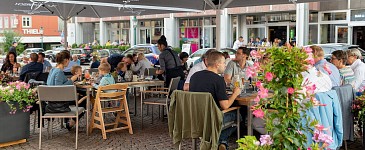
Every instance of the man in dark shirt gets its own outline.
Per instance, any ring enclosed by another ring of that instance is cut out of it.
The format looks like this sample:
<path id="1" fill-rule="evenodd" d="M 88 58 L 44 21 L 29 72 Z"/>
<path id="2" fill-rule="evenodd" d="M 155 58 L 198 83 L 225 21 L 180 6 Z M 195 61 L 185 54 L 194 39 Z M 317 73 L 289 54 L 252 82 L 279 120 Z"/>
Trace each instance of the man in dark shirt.
<path id="1" fill-rule="evenodd" d="M 24 81 L 26 74 L 32 72 L 37 72 L 42 73 L 43 69 L 43 64 L 36 61 L 38 61 L 38 55 L 35 53 L 31 53 L 30 56 L 31 62 L 24 66 L 21 71 L 20 76 L 20 80 L 23 81 Z"/>
<path id="2" fill-rule="evenodd" d="M 125 57 L 124 55 L 118 54 L 114 54 L 110 56 L 109 56 L 107 60 L 107 61 L 111 66 L 111 72 L 115 71 L 115 69 L 120 62 L 125 62 L 127 65 L 128 70 L 129 70 L 133 61 L 133 56 L 130 54 L 129 54 Z"/>
<path id="3" fill-rule="evenodd" d="M 207 92 L 211 93 L 218 107 L 224 110 L 230 108 L 233 103 L 237 97 L 241 92 L 240 88 L 235 88 L 232 96 L 228 98 L 226 91 L 226 84 L 223 78 L 219 74 L 223 73 L 225 69 L 225 59 L 224 55 L 220 52 L 211 52 L 207 57 L 207 69 L 197 72 L 192 76 L 190 81 L 189 90 L 193 92 Z M 219 147 L 224 149 L 228 146 L 227 141 L 228 137 L 234 132 L 235 128 L 228 128 L 220 132 L 221 134 L 219 140 Z M 230 122 L 237 119 L 237 115 L 236 117 L 236 112 L 229 112 L 224 114 L 223 121 L 225 123 Z"/>
<path id="4" fill-rule="evenodd" d="M 9 52 L 11 52 L 15 53 L 15 59 L 17 57 L 17 53 L 16 48 L 18 44 L 17 42 L 13 42 L 11 47 L 9 48 Z"/>
<path id="5" fill-rule="evenodd" d="M 97 56 L 93 56 L 92 60 L 92 64 L 91 64 L 90 68 L 98 68 L 100 64 L 100 62 L 98 60 Z"/>

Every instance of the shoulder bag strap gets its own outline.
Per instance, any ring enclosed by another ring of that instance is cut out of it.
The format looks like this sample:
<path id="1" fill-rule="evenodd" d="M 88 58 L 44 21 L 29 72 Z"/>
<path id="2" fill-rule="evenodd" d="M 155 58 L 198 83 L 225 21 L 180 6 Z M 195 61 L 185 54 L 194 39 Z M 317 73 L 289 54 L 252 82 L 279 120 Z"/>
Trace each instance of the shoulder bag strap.
<path id="1" fill-rule="evenodd" d="M 175 67 L 178 67 L 177 64 L 176 58 L 175 57 L 171 50 L 172 49 L 167 49 L 171 54 L 175 62 Z"/>

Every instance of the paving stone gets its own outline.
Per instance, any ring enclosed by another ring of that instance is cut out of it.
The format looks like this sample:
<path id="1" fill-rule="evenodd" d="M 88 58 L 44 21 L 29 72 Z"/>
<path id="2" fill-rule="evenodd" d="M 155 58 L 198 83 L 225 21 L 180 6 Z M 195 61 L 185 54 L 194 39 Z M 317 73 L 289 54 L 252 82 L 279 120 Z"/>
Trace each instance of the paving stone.
<path id="1" fill-rule="evenodd" d="M 149 109 L 149 115 L 145 117 L 147 110 L 144 106 L 144 126 L 143 130 L 141 129 L 140 108 L 140 104 L 137 102 L 138 110 L 138 116 L 131 115 L 132 126 L 134 134 L 130 135 L 127 130 L 107 133 L 107 140 L 102 139 L 101 131 L 97 129 L 94 129 L 92 134 L 88 136 L 86 134 L 86 128 L 85 115 L 80 121 L 78 145 L 78 148 L 82 150 L 97 150 L 101 149 L 110 150 L 172 150 L 176 149 L 172 144 L 172 138 L 169 137 L 167 119 L 158 119 L 158 110 L 154 108 L 154 123 L 151 125 L 151 109 Z M 74 149 L 75 143 L 75 129 L 70 131 L 60 128 L 60 121 L 53 121 L 53 139 L 47 139 L 47 132 L 46 127 L 42 129 L 42 149 L 63 150 L 69 150 Z M 34 113 L 31 117 L 31 133 L 30 137 L 26 143 L 4 148 L 4 150 L 33 150 L 38 149 L 39 129 L 33 134 L 33 121 Z M 348 142 L 348 150 L 362 150 L 362 139 L 357 139 L 353 142 Z M 237 148 L 236 140 L 236 136 L 233 134 L 229 140 L 229 149 L 233 149 Z M 192 144 L 191 140 L 187 139 L 182 142 L 182 149 L 186 150 L 188 149 L 192 149 Z M 129 109 L 134 112 L 134 102 L 129 101 Z M 106 115 L 106 121 L 112 121 L 112 115 Z M 48 125 L 48 121 L 45 122 L 45 127 Z M 199 145 L 199 140 L 196 141 Z M 344 150 L 344 147 L 340 149 Z"/>

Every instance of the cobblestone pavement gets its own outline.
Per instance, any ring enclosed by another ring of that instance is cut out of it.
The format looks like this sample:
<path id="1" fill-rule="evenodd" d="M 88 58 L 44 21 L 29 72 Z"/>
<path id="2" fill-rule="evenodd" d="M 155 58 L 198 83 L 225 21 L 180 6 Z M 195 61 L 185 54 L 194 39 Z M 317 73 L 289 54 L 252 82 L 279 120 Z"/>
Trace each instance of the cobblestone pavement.
<path id="1" fill-rule="evenodd" d="M 80 123 L 78 143 L 78 148 L 80 149 L 97 150 L 95 149 L 114 150 L 165 150 L 176 149 L 172 144 L 172 140 L 168 133 L 168 128 L 167 119 L 162 120 L 158 118 L 158 110 L 156 105 L 153 113 L 155 118 L 152 125 L 151 114 L 144 117 L 144 128 L 141 129 L 140 113 L 138 108 L 137 116 L 131 115 L 133 130 L 134 134 L 130 135 L 127 130 L 107 133 L 107 139 L 103 140 L 100 130 L 94 130 L 93 133 L 88 136 L 86 134 L 85 116 L 81 119 Z M 75 143 L 75 129 L 69 131 L 66 129 L 61 129 L 60 125 L 58 121 L 54 121 L 53 126 L 53 139 L 47 139 L 47 133 L 46 128 L 42 128 L 42 149 L 63 150 L 74 149 Z M 31 136 L 26 143 L 3 148 L 5 150 L 20 150 L 25 149 L 27 150 L 38 149 L 39 129 L 36 130 L 34 135 L 31 127 Z M 348 142 L 348 150 L 358 150 L 362 149 L 361 145 L 362 139 L 358 139 L 354 142 Z M 229 141 L 231 150 L 237 148 L 237 144 L 235 142 L 236 136 L 232 135 Z M 191 140 L 184 140 L 183 142 L 182 149 L 192 149 L 192 144 Z M 130 101 L 130 111 L 134 111 L 132 103 Z M 34 115 L 31 115 L 31 122 L 33 122 Z M 111 114 L 106 116 L 108 118 L 112 118 Z M 47 120 L 45 126 L 47 128 Z"/>

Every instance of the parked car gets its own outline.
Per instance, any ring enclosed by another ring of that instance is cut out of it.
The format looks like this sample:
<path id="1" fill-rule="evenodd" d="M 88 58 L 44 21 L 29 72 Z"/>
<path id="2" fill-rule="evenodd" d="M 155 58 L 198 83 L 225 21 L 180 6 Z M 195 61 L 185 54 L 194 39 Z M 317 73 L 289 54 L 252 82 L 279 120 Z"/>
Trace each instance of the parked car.
<path id="1" fill-rule="evenodd" d="M 25 50 L 24 49 L 23 53 L 19 54 L 17 57 L 17 62 L 22 62 L 22 58 L 25 57 L 29 58 L 31 53 L 36 53 L 38 54 L 40 52 L 44 52 L 44 49 L 42 48 L 29 48 Z"/>
<path id="2" fill-rule="evenodd" d="M 146 58 L 152 63 L 155 64 L 158 60 L 159 54 L 161 53 L 155 45 L 149 44 L 140 44 L 142 45 L 137 45 L 130 48 L 123 52 L 122 54 L 126 56 L 126 55 L 131 54 L 136 54 L 140 52 L 142 52 L 144 53 Z"/>
<path id="3" fill-rule="evenodd" d="M 91 56 L 92 57 L 93 50 L 91 49 L 75 48 L 77 49 L 71 49 L 70 52 L 72 56 L 75 55 L 77 55 L 80 60 L 81 65 L 82 64 L 91 62 L 90 61 Z"/>
<path id="4" fill-rule="evenodd" d="M 56 49 L 54 50 L 48 50 L 44 52 L 45 56 L 45 59 L 46 57 L 49 61 L 54 62 L 55 62 L 56 55 L 63 50 L 59 49 Z"/>
<path id="5" fill-rule="evenodd" d="M 364 57 L 365 59 L 365 50 L 361 49 L 358 45 L 352 45 L 340 43 L 329 43 L 327 44 L 315 44 L 316 46 L 320 46 L 324 51 L 325 56 L 324 56 L 327 61 L 330 61 L 332 54 L 333 51 L 339 50 L 343 50 L 345 51 L 350 49 L 355 48 L 359 49 L 362 55 L 361 61 L 362 59 L 363 63 L 365 61 Z M 310 46 L 312 45 L 307 45 Z"/>
<path id="6" fill-rule="evenodd" d="M 192 66 L 195 61 L 202 57 L 202 55 L 206 53 L 209 49 L 212 49 L 210 48 L 202 48 L 204 49 L 200 49 L 196 51 L 190 55 L 187 61 L 187 65 L 190 66 Z M 223 48 L 218 51 L 223 52 L 228 52 L 228 55 L 229 53 L 231 59 L 234 59 L 235 57 L 236 50 L 235 50 L 231 48 Z"/>

